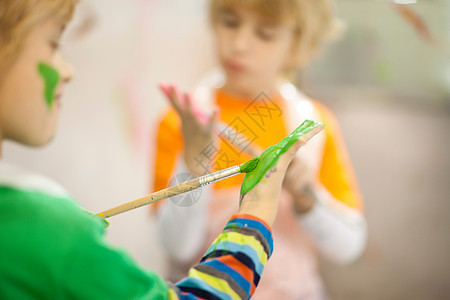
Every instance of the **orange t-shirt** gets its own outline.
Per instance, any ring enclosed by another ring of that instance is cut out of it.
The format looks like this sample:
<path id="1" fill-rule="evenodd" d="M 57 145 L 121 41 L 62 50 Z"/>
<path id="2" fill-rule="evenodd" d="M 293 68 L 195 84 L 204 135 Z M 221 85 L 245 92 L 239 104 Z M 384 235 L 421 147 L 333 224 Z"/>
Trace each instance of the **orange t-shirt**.
<path id="1" fill-rule="evenodd" d="M 271 99 L 262 94 L 258 99 L 251 100 L 233 97 L 218 89 L 216 97 L 216 104 L 220 109 L 220 121 L 228 127 L 217 133 L 219 137 L 217 146 L 208 147 L 198 155 L 198 164 L 205 165 L 209 163 L 213 171 L 229 167 L 246 162 L 251 158 L 242 148 L 249 147 L 263 149 L 277 143 L 288 134 L 285 123 L 284 112 L 284 100 L 276 99 Z M 325 141 L 318 174 L 316 174 L 317 179 L 336 199 L 353 208 L 362 210 L 362 201 L 359 193 L 350 161 L 336 120 L 332 113 L 323 105 L 314 100 L 313 105 L 321 120 L 325 125 Z M 155 158 L 154 183 L 153 190 L 156 191 L 166 188 L 174 170 L 176 160 L 183 148 L 183 139 L 181 131 L 181 122 L 175 110 L 171 109 L 163 116 L 158 128 Z M 240 186 L 243 180 L 244 173 L 214 184 L 214 189 L 218 190 L 229 187 Z M 241 150 L 231 143 L 231 139 L 242 146 Z M 266 105 L 254 105 L 256 100 L 264 101 Z"/>

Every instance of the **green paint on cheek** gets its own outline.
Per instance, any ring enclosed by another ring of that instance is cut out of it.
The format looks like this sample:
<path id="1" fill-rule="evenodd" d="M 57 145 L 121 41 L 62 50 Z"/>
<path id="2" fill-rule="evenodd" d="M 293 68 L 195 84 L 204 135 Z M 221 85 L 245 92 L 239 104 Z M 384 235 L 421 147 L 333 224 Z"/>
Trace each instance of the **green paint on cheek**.
<path id="1" fill-rule="evenodd" d="M 56 88 L 57 87 L 60 80 L 60 76 L 56 69 L 49 65 L 45 63 L 40 62 L 38 65 L 38 71 L 42 78 L 43 78 L 45 87 L 44 88 L 44 95 L 48 108 L 52 108 L 54 101 L 55 92 Z"/>
<path id="2" fill-rule="evenodd" d="M 288 136 L 283 139 L 279 143 L 268 148 L 263 152 L 259 158 L 259 161 L 257 165 L 254 170 L 246 174 L 243 183 L 241 187 L 241 194 L 245 194 L 257 185 L 265 175 L 267 171 L 274 167 L 278 161 L 281 155 L 287 151 L 292 145 L 296 143 L 301 136 L 322 123 L 315 123 L 310 120 L 306 120 Z"/>

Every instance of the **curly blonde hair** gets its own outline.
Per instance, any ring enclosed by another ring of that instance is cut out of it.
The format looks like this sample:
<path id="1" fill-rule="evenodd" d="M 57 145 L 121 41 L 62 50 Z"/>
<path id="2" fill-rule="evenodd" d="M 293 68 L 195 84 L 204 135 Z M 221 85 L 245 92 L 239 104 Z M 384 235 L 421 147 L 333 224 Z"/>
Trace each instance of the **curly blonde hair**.
<path id="1" fill-rule="evenodd" d="M 295 55 L 292 68 L 300 68 L 307 64 L 318 51 L 325 41 L 329 41 L 336 37 L 343 30 L 343 23 L 335 17 L 335 8 L 331 0 L 226 0 L 211 0 L 209 10 L 211 24 L 215 26 L 218 19 L 219 12 L 224 9 L 243 8 L 253 11 L 265 18 L 278 23 L 288 23 L 294 25 L 294 51 Z"/>
<path id="2" fill-rule="evenodd" d="M 12 64 L 22 49 L 24 43 L 30 31 L 36 24 L 50 16 L 60 17 L 65 23 L 69 22 L 72 17 L 74 10 L 78 0 L 0 0 L 0 71 Z"/>

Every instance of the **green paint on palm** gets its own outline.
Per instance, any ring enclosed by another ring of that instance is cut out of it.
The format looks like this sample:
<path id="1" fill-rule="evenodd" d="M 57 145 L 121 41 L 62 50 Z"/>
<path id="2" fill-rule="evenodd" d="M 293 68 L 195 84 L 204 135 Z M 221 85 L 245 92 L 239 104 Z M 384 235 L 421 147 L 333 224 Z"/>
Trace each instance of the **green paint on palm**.
<path id="1" fill-rule="evenodd" d="M 253 171 L 247 173 L 242 184 L 241 189 L 241 194 L 245 194 L 258 184 L 267 172 L 269 170 L 276 165 L 281 155 L 287 151 L 293 144 L 295 144 L 302 135 L 310 131 L 314 128 L 323 124 L 321 123 L 315 123 L 310 120 L 306 120 L 288 136 L 281 140 L 278 144 L 271 146 L 264 151 L 259 158 L 259 161 Z"/>
<path id="2" fill-rule="evenodd" d="M 43 78 L 45 86 L 44 89 L 44 95 L 48 108 L 52 108 L 54 101 L 55 91 L 58 84 L 60 80 L 60 76 L 57 70 L 51 66 L 45 63 L 40 62 L 38 65 L 38 71 L 42 78 Z"/>

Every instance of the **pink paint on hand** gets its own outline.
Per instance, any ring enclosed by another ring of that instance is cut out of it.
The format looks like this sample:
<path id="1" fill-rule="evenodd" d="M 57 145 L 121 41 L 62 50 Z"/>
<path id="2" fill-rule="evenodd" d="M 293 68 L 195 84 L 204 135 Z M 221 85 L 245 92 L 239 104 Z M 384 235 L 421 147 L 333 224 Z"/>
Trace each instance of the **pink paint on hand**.
<path id="1" fill-rule="evenodd" d="M 202 112 L 196 107 L 194 102 L 192 100 L 192 96 L 189 94 L 182 94 L 175 85 L 170 85 L 160 84 L 159 86 L 163 93 L 164 93 L 168 100 L 172 102 L 172 90 L 183 108 L 186 104 L 187 101 L 191 107 L 193 113 L 202 123 L 207 124 L 210 122 L 210 118 Z"/>

